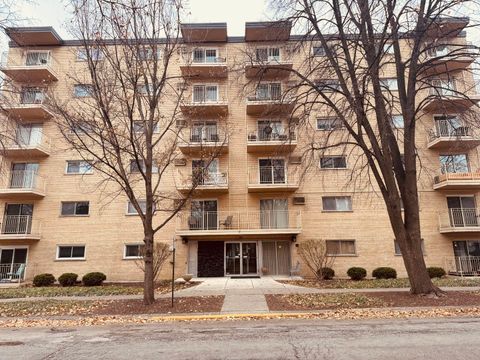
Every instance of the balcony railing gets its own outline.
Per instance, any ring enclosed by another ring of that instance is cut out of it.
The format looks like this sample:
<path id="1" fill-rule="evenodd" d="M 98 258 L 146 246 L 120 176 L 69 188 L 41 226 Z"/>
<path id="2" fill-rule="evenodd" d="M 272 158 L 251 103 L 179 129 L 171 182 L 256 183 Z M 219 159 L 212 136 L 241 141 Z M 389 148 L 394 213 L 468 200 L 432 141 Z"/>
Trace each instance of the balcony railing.
<path id="1" fill-rule="evenodd" d="M 476 171 L 478 172 L 445 172 L 436 176 L 435 175 L 434 182 L 435 184 L 439 184 L 443 182 L 450 181 L 460 181 L 458 182 L 467 181 L 475 181 L 480 183 L 480 172 Z"/>
<path id="2" fill-rule="evenodd" d="M 178 230 L 201 231 L 213 231 L 244 230 L 273 231 L 295 229 L 301 229 L 301 213 L 297 211 L 279 210 L 266 210 L 262 211 L 251 211 L 247 212 L 239 211 L 214 211 L 184 212 L 179 215 L 179 219 Z"/>
<path id="3" fill-rule="evenodd" d="M 5 150 L 7 154 L 12 153 L 17 153 L 22 151 L 31 152 L 32 149 L 37 149 L 41 152 L 48 154 L 51 149 L 51 139 L 43 134 L 36 139 L 32 139 L 29 141 L 24 141 L 21 139 L 18 141 L 10 140 L 5 143 Z"/>
<path id="4" fill-rule="evenodd" d="M 456 256 L 450 257 L 445 258 L 445 267 L 448 273 L 457 275 L 466 276 L 476 276 L 480 275 L 480 256 Z"/>
<path id="5" fill-rule="evenodd" d="M 298 170 L 296 167 L 276 166 L 253 166 L 249 168 L 249 185 L 258 185 L 262 186 L 279 185 L 298 186 L 299 177 L 298 176 Z"/>
<path id="6" fill-rule="evenodd" d="M 224 143 L 226 139 L 226 136 L 223 130 L 216 127 L 210 127 L 206 126 L 201 128 L 191 128 L 183 130 L 184 142 L 189 143 L 193 145 L 200 144 L 209 144 Z"/>
<path id="7" fill-rule="evenodd" d="M 57 81 L 58 77 L 56 73 L 53 69 L 58 67 L 58 65 L 52 56 L 50 51 L 28 51 L 17 57 L 8 55 L 8 53 L 2 53 L 1 70 L 14 81 L 33 83 L 39 83 L 44 82 Z"/>
<path id="8" fill-rule="evenodd" d="M 41 176 L 37 174 L 34 170 L 13 170 L 10 175 L 10 180 L 8 186 L 9 189 L 17 189 L 30 190 L 45 191 L 45 179 Z"/>
<path id="9" fill-rule="evenodd" d="M 1 227 L 2 234 L 16 234 L 20 235 L 25 234 L 31 234 L 33 229 L 32 215 L 5 215 L 3 219 L 2 228 Z"/>
<path id="10" fill-rule="evenodd" d="M 439 218 L 440 230 L 454 229 L 461 230 L 467 228 L 472 228 L 477 231 L 480 231 L 480 214 L 479 209 L 473 208 L 449 208 L 448 212 L 439 214 Z"/>
<path id="11" fill-rule="evenodd" d="M 430 85 L 432 86 L 429 90 L 429 92 L 430 96 L 443 97 L 447 97 L 458 96 L 456 82 L 455 80 L 445 80 L 435 79 L 430 81 Z"/>
<path id="12" fill-rule="evenodd" d="M 24 278 L 24 276 L 26 268 L 26 264 L 24 263 L 10 263 L 6 264 L 0 264 L 0 281 L 17 282 L 21 282 Z"/>
<path id="13" fill-rule="evenodd" d="M 180 179 L 179 190 L 182 191 L 188 191 L 194 188 L 198 190 L 228 190 L 228 172 L 215 172 L 217 173 L 207 171 L 203 172 L 200 171 L 196 172 L 194 170 L 194 174 L 191 173 L 185 176 L 184 174 L 179 174 Z"/>
<path id="14" fill-rule="evenodd" d="M 283 128 L 279 130 L 277 129 L 273 130 L 271 129 L 266 130 L 266 129 L 257 129 L 248 132 L 247 138 L 248 142 L 285 142 L 296 141 L 296 131 L 292 128 Z"/>
<path id="15" fill-rule="evenodd" d="M 45 99 L 45 90 L 41 89 L 33 89 L 29 90 L 23 90 L 20 96 L 20 103 L 25 105 L 38 104 L 43 104 L 43 103 Z"/>
<path id="16" fill-rule="evenodd" d="M 473 130 L 468 126 L 453 126 L 452 121 L 446 120 L 437 120 L 435 123 L 435 128 L 431 130 L 429 136 L 429 140 L 432 141 L 438 138 L 453 138 L 466 137 L 473 136 Z"/>

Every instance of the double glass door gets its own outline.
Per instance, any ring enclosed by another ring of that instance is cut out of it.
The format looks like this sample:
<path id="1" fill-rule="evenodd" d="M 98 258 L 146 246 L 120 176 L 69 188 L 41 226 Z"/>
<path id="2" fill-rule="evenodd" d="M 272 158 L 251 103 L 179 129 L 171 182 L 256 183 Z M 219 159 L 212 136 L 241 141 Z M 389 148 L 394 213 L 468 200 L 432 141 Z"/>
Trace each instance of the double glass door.
<path id="1" fill-rule="evenodd" d="M 225 242 L 225 275 L 248 275 L 257 274 L 257 242 Z"/>
<path id="2" fill-rule="evenodd" d="M 259 178 L 260 184 L 286 184 L 286 168 L 284 159 L 259 159 Z"/>
<path id="3" fill-rule="evenodd" d="M 2 233 L 7 234 L 27 234 L 31 233 L 32 218 L 33 210 L 33 204 L 7 204 L 6 206 L 3 224 L 2 225 Z"/>
<path id="4" fill-rule="evenodd" d="M 451 225 L 455 227 L 478 226 L 478 221 L 475 200 L 474 196 L 462 196 L 458 197 L 450 196 L 446 198 L 448 207 Z"/>
<path id="5" fill-rule="evenodd" d="M 25 266 L 27 258 L 27 248 L 17 248 L 5 249 L 5 248 L 0 250 L 0 279 L 11 279 L 13 278 L 18 279 L 18 277 L 23 277 L 23 273 L 21 270 L 21 265 Z"/>
<path id="6" fill-rule="evenodd" d="M 10 181 L 10 188 L 34 188 L 36 184 L 36 175 L 38 170 L 39 164 L 37 163 L 12 163 L 12 169 Z"/>
<path id="7" fill-rule="evenodd" d="M 216 200 L 194 200 L 191 204 L 191 215 L 189 219 L 189 226 L 190 230 L 216 230 L 218 225 L 217 202 Z"/>

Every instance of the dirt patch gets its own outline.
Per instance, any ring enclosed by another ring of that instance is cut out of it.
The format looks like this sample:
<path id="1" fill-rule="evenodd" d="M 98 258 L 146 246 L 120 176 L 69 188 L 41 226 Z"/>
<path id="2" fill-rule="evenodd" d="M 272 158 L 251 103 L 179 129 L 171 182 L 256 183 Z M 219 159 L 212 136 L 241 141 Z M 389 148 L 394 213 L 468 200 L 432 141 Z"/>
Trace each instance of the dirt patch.
<path id="1" fill-rule="evenodd" d="M 343 309 L 382 307 L 416 307 L 431 306 L 435 307 L 450 306 L 480 306 L 480 292 L 448 292 L 447 296 L 436 298 L 432 298 L 424 296 L 411 295 L 407 292 L 378 292 L 373 293 L 354 293 L 332 294 L 305 294 L 283 295 L 265 295 L 270 311 L 314 310 Z"/>
<path id="2" fill-rule="evenodd" d="M 19 301 L 4 303 L 0 303 L 0 317 L 21 317 L 70 316 L 123 315 L 146 314 L 187 313 L 208 312 L 219 312 L 223 304 L 224 296 L 204 296 L 202 297 L 188 297 L 175 299 L 173 308 L 171 308 L 171 299 L 157 299 L 155 303 L 148 306 L 144 305 L 142 300 L 137 299 L 133 300 L 101 300 L 79 301 L 63 300 Z"/>

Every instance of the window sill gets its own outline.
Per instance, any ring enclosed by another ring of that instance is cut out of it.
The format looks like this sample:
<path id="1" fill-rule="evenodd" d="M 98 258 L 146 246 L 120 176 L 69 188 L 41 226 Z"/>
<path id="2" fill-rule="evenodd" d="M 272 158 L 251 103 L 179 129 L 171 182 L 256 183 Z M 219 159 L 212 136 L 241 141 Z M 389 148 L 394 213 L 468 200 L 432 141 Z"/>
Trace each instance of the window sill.
<path id="1" fill-rule="evenodd" d="M 353 210 L 322 210 L 322 213 L 353 213 Z"/>
<path id="2" fill-rule="evenodd" d="M 349 168 L 325 168 L 319 167 L 319 170 L 325 171 L 325 170 L 329 171 L 327 170 L 349 170 Z"/>
<path id="3" fill-rule="evenodd" d="M 357 257 L 360 255 L 356 254 L 327 254 L 327 257 Z"/>
<path id="4" fill-rule="evenodd" d="M 86 258 L 56 258 L 55 261 L 86 261 Z"/>
<path id="5" fill-rule="evenodd" d="M 141 257 L 123 257 L 122 260 L 128 260 L 126 261 L 131 260 L 139 260 L 143 258 Z"/>
<path id="6" fill-rule="evenodd" d="M 91 172 L 89 173 L 64 173 L 64 175 L 72 176 L 76 176 L 74 175 L 78 176 L 89 175 L 93 175 L 93 173 Z"/>
<path id="7" fill-rule="evenodd" d="M 91 215 L 89 214 L 87 215 L 61 215 L 58 217 L 63 218 L 77 218 L 88 217 Z"/>

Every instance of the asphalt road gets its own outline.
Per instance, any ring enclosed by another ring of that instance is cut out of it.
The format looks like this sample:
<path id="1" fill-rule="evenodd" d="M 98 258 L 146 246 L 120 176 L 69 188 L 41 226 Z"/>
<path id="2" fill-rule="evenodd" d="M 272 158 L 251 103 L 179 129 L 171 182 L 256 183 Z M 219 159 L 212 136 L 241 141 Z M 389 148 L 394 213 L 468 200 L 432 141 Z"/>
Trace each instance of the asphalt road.
<path id="1" fill-rule="evenodd" d="M 480 358 L 480 319 L 456 318 L 458 319 L 341 321 L 309 320 L 282 320 L 162 323 L 151 325 L 92 327 L 65 329 L 0 329 L 0 360 L 41 359 L 113 359 L 117 360 L 160 359 L 323 359 L 380 359 L 384 360 L 405 359 L 466 360 Z"/>

